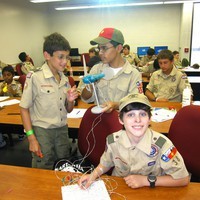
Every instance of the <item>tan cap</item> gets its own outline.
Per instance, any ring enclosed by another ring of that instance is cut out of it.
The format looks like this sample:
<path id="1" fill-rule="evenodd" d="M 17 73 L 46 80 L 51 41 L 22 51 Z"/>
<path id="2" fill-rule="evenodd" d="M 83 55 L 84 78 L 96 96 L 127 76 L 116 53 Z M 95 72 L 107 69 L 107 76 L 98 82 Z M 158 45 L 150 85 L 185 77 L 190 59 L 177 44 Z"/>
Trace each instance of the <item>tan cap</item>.
<path id="1" fill-rule="evenodd" d="M 119 103 L 119 111 L 120 111 L 126 106 L 131 103 L 141 103 L 146 105 L 150 107 L 151 107 L 151 105 L 147 97 L 143 94 L 135 94 L 132 93 L 128 95 L 121 99 Z"/>

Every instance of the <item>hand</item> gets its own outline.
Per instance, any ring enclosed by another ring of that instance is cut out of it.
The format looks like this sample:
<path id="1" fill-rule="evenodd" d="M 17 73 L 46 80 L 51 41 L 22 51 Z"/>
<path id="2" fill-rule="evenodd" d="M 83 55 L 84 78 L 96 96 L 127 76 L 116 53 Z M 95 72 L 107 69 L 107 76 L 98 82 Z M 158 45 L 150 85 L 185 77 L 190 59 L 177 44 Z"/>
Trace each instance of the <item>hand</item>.
<path id="1" fill-rule="evenodd" d="M 39 157 L 42 158 L 43 156 L 43 154 L 42 154 L 40 146 L 35 136 L 34 135 L 30 135 L 29 137 L 28 135 L 29 145 L 29 150 L 34 153 Z"/>
<path id="2" fill-rule="evenodd" d="M 78 99 L 78 93 L 76 87 L 77 86 L 74 86 L 68 90 L 67 93 L 67 98 L 68 102 L 73 102 L 77 97 Z"/>
<path id="3" fill-rule="evenodd" d="M 118 103 L 114 102 L 106 102 L 105 104 L 101 105 L 103 109 L 102 112 L 110 113 L 111 112 L 114 110 L 116 110 L 118 107 Z"/>
<path id="4" fill-rule="evenodd" d="M 81 177 L 78 182 L 79 187 L 82 189 L 86 189 L 92 184 L 95 179 L 94 175 L 93 177 L 93 172 L 92 174 L 88 174 L 81 176 Z"/>
<path id="5" fill-rule="evenodd" d="M 147 177 L 142 175 L 130 175 L 126 177 L 124 177 L 124 179 L 125 181 L 128 186 L 135 189 L 138 188 L 142 187 L 147 186 L 148 182 Z"/>

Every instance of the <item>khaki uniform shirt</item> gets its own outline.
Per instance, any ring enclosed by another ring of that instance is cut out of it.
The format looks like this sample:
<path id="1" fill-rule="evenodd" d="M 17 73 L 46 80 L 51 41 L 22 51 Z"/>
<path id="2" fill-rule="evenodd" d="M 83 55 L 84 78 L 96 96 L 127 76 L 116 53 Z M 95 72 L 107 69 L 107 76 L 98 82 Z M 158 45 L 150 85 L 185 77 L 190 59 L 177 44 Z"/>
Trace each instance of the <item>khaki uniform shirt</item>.
<path id="1" fill-rule="evenodd" d="M 152 62 L 149 62 L 149 64 L 147 64 L 141 67 L 139 67 L 139 70 L 143 72 L 144 73 L 153 73 L 155 70 L 156 72 L 156 70 L 153 65 L 154 61 L 150 61 Z"/>
<path id="2" fill-rule="evenodd" d="M 60 73 L 60 79 L 61 77 L 60 83 L 57 82 L 47 64 L 45 63 L 39 71 L 34 72 L 30 72 L 27 76 L 20 104 L 20 106 L 24 108 L 29 109 L 32 123 L 32 125 L 41 127 L 46 128 L 55 128 L 64 126 L 66 123 L 67 114 L 66 107 L 66 98 L 67 98 L 66 94 L 70 86 L 67 76 L 66 78 L 63 73 Z"/>
<path id="3" fill-rule="evenodd" d="M 21 69 L 23 73 L 23 74 L 27 75 L 30 71 L 34 71 L 35 69 L 35 68 L 32 64 L 31 62 L 23 62 L 21 68 Z"/>
<path id="4" fill-rule="evenodd" d="M 106 102 L 110 101 L 115 102 L 119 102 L 121 98 L 122 98 L 129 94 L 130 93 L 143 93 L 142 83 L 142 79 L 141 75 L 138 71 L 138 70 L 132 67 L 128 61 L 126 61 L 126 62 L 120 71 L 110 79 L 108 81 L 104 78 L 100 79 L 100 81 L 96 82 L 95 85 L 98 98 L 100 104 L 104 104 Z M 90 74 L 98 74 L 110 69 L 110 66 L 107 64 L 100 63 L 98 64 L 93 66 L 90 72 Z M 96 103 L 94 94 L 93 92 L 93 96 L 87 100 L 81 99 L 84 101 L 88 103 L 92 102 Z"/>
<path id="5" fill-rule="evenodd" d="M 129 61 L 130 64 L 133 65 L 137 66 L 137 65 L 140 61 L 140 60 L 137 55 L 138 54 L 132 53 L 127 54 L 129 55 L 125 55 L 124 53 L 120 54 L 122 55 L 122 57 Z"/>
<path id="6" fill-rule="evenodd" d="M 161 69 L 154 72 L 151 77 L 150 80 L 150 81 L 146 88 L 152 92 L 156 98 L 165 98 L 169 100 L 170 101 L 177 102 L 181 102 L 182 100 L 182 94 L 185 87 L 186 89 L 186 85 L 188 85 L 191 89 L 191 87 L 188 81 L 187 76 L 188 75 L 184 74 L 180 71 L 174 67 L 173 68 L 170 74 L 168 75 L 164 74 Z M 192 93 L 192 88 L 191 91 Z"/>
<path id="7" fill-rule="evenodd" d="M 13 92 L 14 93 L 8 92 L 10 91 L 4 92 L 3 91 L 2 85 L 6 84 L 5 83 L 5 81 L 1 82 L 0 83 L 0 91 L 1 95 L 3 92 L 3 96 L 17 97 L 21 97 L 22 95 L 22 85 L 17 81 L 13 80 L 11 84 L 11 85 Z"/>
<path id="8" fill-rule="evenodd" d="M 115 167 L 113 171 L 112 175 L 123 177 L 133 174 L 140 175 L 146 175 L 152 174 L 156 176 L 166 175 L 166 174 L 170 175 L 175 179 L 183 178 L 189 175 L 186 169 L 183 159 L 170 140 L 165 136 L 148 128 L 146 132 L 141 140 L 136 146 L 132 146 L 128 137 L 125 130 L 121 130 L 112 134 L 107 137 L 106 149 L 101 158 L 100 162 L 103 166 L 108 167 Z"/>
<path id="9" fill-rule="evenodd" d="M 155 60 L 156 58 L 156 57 L 154 54 L 150 59 L 146 56 L 142 57 L 142 58 L 140 62 L 139 66 L 143 66 L 150 62 Z"/>

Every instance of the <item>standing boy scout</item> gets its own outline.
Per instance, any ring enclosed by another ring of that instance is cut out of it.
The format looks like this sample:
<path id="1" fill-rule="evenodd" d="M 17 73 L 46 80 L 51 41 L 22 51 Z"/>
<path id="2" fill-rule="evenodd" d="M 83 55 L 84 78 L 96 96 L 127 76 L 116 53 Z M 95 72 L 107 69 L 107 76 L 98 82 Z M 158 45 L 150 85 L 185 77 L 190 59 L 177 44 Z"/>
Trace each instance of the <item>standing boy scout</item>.
<path id="1" fill-rule="evenodd" d="M 127 185 L 132 188 L 138 188 L 146 186 L 154 187 L 157 186 L 183 186 L 189 184 L 189 175 L 187 171 L 183 160 L 176 148 L 168 138 L 163 135 L 148 128 L 151 116 L 151 106 L 146 96 L 142 94 L 129 94 L 120 101 L 119 110 L 120 110 L 119 119 L 120 123 L 124 126 L 124 130 L 121 130 L 112 134 L 107 137 L 106 148 L 100 160 L 100 163 L 90 175 L 83 175 L 79 181 L 80 188 L 86 188 L 97 178 L 104 173 L 106 173 L 110 168 L 114 167 L 112 175 L 123 177 Z"/>
<path id="2" fill-rule="evenodd" d="M 128 94 L 133 92 L 136 93 L 143 93 L 142 83 L 142 79 L 141 75 L 138 70 L 133 68 L 128 61 L 121 57 L 121 50 L 123 49 L 124 39 L 122 32 L 120 30 L 113 28 L 105 28 L 100 32 L 98 37 L 90 41 L 90 45 L 98 45 L 99 51 L 99 55 L 102 61 L 98 64 L 93 66 L 89 74 L 95 74 L 104 73 L 105 77 L 96 82 L 97 94 L 99 102 L 104 108 L 102 112 L 110 112 L 114 109 L 118 109 L 119 104 L 119 100 Z M 86 86 L 82 91 L 81 96 L 84 101 L 88 103 L 95 101 L 94 93 L 92 87 L 89 91 Z"/>
<path id="3" fill-rule="evenodd" d="M 68 129 L 66 125 L 67 112 L 71 112 L 73 108 L 75 99 L 77 98 L 78 94 L 75 87 L 71 88 L 67 77 L 64 76 L 63 72 L 65 68 L 70 49 L 70 46 L 67 40 L 61 35 L 57 33 L 53 33 L 45 38 L 43 46 L 43 52 L 46 62 L 39 71 L 34 72 L 30 72 L 27 76 L 21 101 L 20 106 L 21 115 L 23 123 L 29 143 L 29 149 L 32 153 L 32 167 L 39 168 L 52 169 L 54 163 L 57 159 L 69 156 L 69 148 Z"/>
<path id="4" fill-rule="evenodd" d="M 150 81 L 146 88 L 146 90 L 145 94 L 151 102 L 152 101 L 164 101 L 181 102 L 182 100 L 182 94 L 184 89 L 187 85 L 191 88 L 187 78 L 187 75 L 178 70 L 174 65 L 174 57 L 171 51 L 169 50 L 162 50 L 158 55 L 157 59 L 160 67 L 160 69 L 153 73 L 150 79 Z"/>

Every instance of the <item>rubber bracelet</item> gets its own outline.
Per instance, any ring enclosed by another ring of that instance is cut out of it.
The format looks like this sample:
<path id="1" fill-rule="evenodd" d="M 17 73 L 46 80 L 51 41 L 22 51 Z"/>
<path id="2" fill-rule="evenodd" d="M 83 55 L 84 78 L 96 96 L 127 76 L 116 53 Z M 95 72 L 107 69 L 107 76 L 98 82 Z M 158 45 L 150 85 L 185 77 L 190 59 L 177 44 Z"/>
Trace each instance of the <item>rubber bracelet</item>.
<path id="1" fill-rule="evenodd" d="M 30 135 L 34 134 L 34 132 L 32 128 L 31 130 L 30 130 L 26 132 L 26 136 L 30 136 Z"/>

